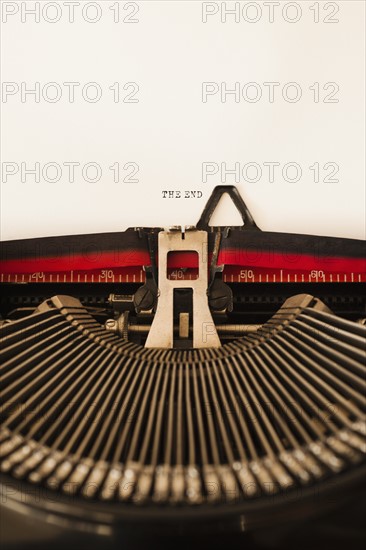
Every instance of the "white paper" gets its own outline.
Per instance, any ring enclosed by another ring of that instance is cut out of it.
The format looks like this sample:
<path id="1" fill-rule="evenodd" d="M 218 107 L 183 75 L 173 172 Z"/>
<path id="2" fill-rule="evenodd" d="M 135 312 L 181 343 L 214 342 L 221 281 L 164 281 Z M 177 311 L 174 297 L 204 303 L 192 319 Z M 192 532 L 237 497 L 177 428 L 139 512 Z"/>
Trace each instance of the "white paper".
<path id="1" fill-rule="evenodd" d="M 193 1 L 79 2 L 72 9 L 67 2 L 40 2 L 39 23 L 34 2 L 2 2 L 2 136 L 1 239 L 116 231 L 132 226 L 161 226 L 196 223 L 215 184 L 236 184 L 259 226 L 264 230 L 365 238 L 364 131 L 365 61 L 364 57 L 365 3 L 357 1 L 317 2 L 197 2 Z M 212 221 L 217 224 L 235 223 L 228 203 Z M 182 198 L 163 198 L 163 191 L 179 191 Z M 202 193 L 202 197 L 184 198 L 184 191 Z M 224 93 L 239 88 L 239 95 Z"/>

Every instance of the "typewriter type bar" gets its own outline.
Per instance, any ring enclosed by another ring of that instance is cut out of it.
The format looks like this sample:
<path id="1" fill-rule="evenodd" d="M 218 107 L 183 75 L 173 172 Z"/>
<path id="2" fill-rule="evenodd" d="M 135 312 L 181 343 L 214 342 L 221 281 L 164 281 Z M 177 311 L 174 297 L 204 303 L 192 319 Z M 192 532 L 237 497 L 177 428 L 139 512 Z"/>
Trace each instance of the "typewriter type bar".
<path id="1" fill-rule="evenodd" d="M 255 333 L 218 348 L 185 351 L 141 348 L 106 330 L 93 319 L 75 298 L 56 297 L 46 302 L 32 315 L 2 327 L 3 348 L 1 357 L 3 414 L 0 450 L 3 471 L 17 478 L 80 497 L 140 504 L 145 502 L 196 505 L 200 503 L 239 501 L 286 491 L 320 481 L 363 464 L 365 451 L 365 327 L 334 316 L 316 299 L 306 294 L 288 300 L 273 318 Z"/>

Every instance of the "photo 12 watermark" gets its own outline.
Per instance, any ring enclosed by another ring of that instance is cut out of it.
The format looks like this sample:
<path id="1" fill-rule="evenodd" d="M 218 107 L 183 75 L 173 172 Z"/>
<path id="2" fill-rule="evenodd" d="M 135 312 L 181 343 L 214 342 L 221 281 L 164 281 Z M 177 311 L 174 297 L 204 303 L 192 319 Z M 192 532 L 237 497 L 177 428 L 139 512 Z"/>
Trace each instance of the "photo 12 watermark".
<path id="1" fill-rule="evenodd" d="M 225 24 L 238 23 L 248 24 L 263 23 L 269 23 L 273 24 L 283 22 L 290 24 L 294 24 L 304 21 L 311 21 L 314 23 L 335 24 L 340 22 L 340 6 L 338 2 L 331 2 L 325 1 L 321 2 L 301 1 L 303 2 L 271 1 L 253 1 L 213 2 L 209 2 L 202 2 L 201 13 L 201 19 L 203 23 L 218 22 Z"/>
<path id="2" fill-rule="evenodd" d="M 86 102 L 90 104 L 99 102 L 104 100 L 115 103 L 128 103 L 132 104 L 139 103 L 139 97 L 140 87 L 138 83 L 129 81 L 121 83 L 117 82 L 110 84 L 104 84 L 96 81 L 84 82 L 71 81 L 59 82 L 27 82 L 3 81 L 1 88 L 1 99 L 2 103 L 20 102 L 21 103 L 40 103 L 57 104 L 61 102 L 73 104 Z"/>
<path id="3" fill-rule="evenodd" d="M 212 161 L 202 162 L 201 169 L 201 179 L 202 183 L 254 183 L 262 182 L 273 183 L 297 183 L 302 181 L 306 183 L 314 183 L 337 184 L 340 182 L 340 166 L 337 162 L 331 161 L 320 162 L 318 160 L 308 165 L 294 161 L 283 162 L 273 161 L 265 161 L 261 162 L 253 161 L 242 162 L 238 161 L 230 162 L 225 161 L 217 162 Z"/>
<path id="4" fill-rule="evenodd" d="M 339 103 L 340 91 L 340 85 L 336 82 L 328 82 L 324 83 L 316 82 L 309 84 L 300 83 L 295 81 L 282 83 L 278 81 L 252 82 L 219 82 L 202 82 L 201 87 L 201 98 L 203 103 L 256 103 L 260 102 L 265 103 L 277 103 L 281 102 L 292 103 L 297 103 L 303 100 L 309 100 L 315 103 Z"/>
<path id="5" fill-rule="evenodd" d="M 30 183 L 45 183 L 54 184 L 59 182 L 72 184 L 83 183 L 95 184 L 99 182 L 106 184 L 111 182 L 118 183 L 134 184 L 139 183 L 140 164 L 134 161 L 127 161 L 123 162 L 117 161 L 107 165 L 95 161 L 83 162 L 73 160 L 60 162 L 53 161 L 47 162 L 42 162 L 36 161 L 32 163 L 24 161 L 12 162 L 1 162 L 1 170 L 2 182 L 5 184 L 20 182 L 25 184 Z"/>
<path id="6" fill-rule="evenodd" d="M 42 2 L 38 1 L 34 2 L 28 1 L 5 1 L 1 2 L 1 19 L 2 23 L 20 22 L 24 24 L 41 23 L 56 24 L 60 22 L 65 22 L 73 24 L 83 22 L 87 24 L 95 24 L 107 20 L 115 23 L 134 24 L 139 23 L 140 7 L 140 3 L 131 1 L 118 1 L 106 1 L 93 2 L 85 1 L 64 1 Z"/>

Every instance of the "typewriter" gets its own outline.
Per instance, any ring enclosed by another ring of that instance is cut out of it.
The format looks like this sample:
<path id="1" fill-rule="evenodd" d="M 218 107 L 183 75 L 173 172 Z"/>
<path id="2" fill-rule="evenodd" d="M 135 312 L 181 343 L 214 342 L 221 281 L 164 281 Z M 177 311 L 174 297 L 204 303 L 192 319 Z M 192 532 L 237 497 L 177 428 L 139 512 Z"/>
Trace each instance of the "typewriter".
<path id="1" fill-rule="evenodd" d="M 123 232 L 1 242 L 1 406 L 0 459 L 1 511 L 4 548 L 61 548 L 68 544 L 80 548 L 118 548 L 132 540 L 139 547 L 208 544 L 215 548 L 229 543 L 234 548 L 318 548 L 335 543 L 361 549 L 365 541 L 363 529 L 366 436 L 365 411 L 365 364 L 366 334 L 365 293 L 366 272 L 365 243 L 357 240 L 260 231 L 235 186 L 216 186 L 196 226 L 160 228 L 133 227 Z M 224 193 L 228 193 L 242 217 L 243 226 L 211 227 L 211 217 Z"/>

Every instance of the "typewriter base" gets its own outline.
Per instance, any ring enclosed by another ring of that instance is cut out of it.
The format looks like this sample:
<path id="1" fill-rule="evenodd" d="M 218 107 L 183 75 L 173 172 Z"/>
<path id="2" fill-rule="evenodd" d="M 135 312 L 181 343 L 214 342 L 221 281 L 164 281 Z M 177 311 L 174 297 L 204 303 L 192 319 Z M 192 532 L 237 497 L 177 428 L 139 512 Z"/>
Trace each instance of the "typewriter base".
<path id="1" fill-rule="evenodd" d="M 137 529 L 133 524 L 103 533 L 77 531 L 69 527 L 45 522 L 41 518 L 30 515 L 23 515 L 20 519 L 18 511 L 2 507 L 0 515 L 0 545 L 3 550 L 47 550 L 51 547 L 55 550 L 63 550 L 68 547 L 89 550 L 99 549 L 114 550 L 123 547 L 127 549 L 141 549 L 162 550 L 174 547 L 178 550 L 208 547 L 213 550 L 229 545 L 232 550 L 242 549 L 253 550 L 292 550 L 296 548 L 300 550 L 332 548 L 347 548 L 347 550 L 360 550 L 365 547 L 366 535 L 363 526 L 366 509 L 365 493 L 359 492 L 341 506 L 337 502 L 337 509 L 323 513 L 320 517 L 288 522 L 284 521 L 279 525 L 264 529 L 260 528 L 249 533 L 245 532 L 245 527 L 238 520 L 229 524 L 217 522 L 204 524 L 199 522 L 196 527 L 196 532 L 187 532 L 183 529 L 160 527 L 156 525 L 153 533 L 147 534 L 145 530 Z"/>

